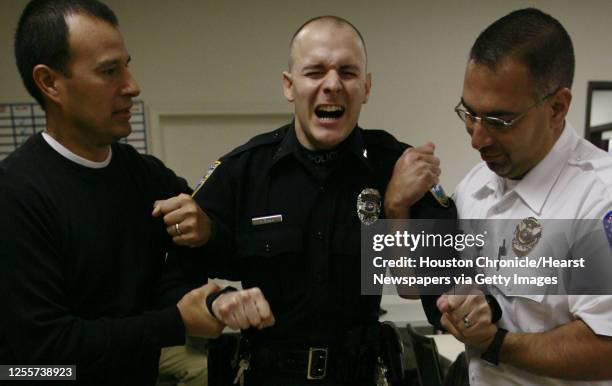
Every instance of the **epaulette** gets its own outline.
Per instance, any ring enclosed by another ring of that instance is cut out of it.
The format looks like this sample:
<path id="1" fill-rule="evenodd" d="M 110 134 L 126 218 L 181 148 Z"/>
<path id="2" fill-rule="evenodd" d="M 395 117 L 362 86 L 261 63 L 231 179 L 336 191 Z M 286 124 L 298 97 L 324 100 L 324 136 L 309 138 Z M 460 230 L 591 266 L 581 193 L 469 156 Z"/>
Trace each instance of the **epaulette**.
<path id="1" fill-rule="evenodd" d="M 363 129 L 362 134 L 363 140 L 366 147 L 373 146 L 380 147 L 386 149 L 398 151 L 403 151 L 409 146 L 399 141 L 391 134 L 383 130 L 367 130 Z"/>
<path id="2" fill-rule="evenodd" d="M 597 178 L 607 187 L 612 187 L 612 158 L 607 155 L 602 156 L 598 156 L 594 158 L 583 158 L 584 156 L 572 154 L 567 163 L 572 166 L 577 167 L 583 170 L 589 170 L 593 172 Z"/>
<path id="3" fill-rule="evenodd" d="M 252 138 L 244 144 L 234 149 L 220 158 L 220 161 L 236 156 L 246 151 L 254 149 L 260 147 L 273 144 L 280 143 L 283 139 L 291 126 L 291 124 L 287 124 L 279 128 L 267 133 L 260 134 Z"/>

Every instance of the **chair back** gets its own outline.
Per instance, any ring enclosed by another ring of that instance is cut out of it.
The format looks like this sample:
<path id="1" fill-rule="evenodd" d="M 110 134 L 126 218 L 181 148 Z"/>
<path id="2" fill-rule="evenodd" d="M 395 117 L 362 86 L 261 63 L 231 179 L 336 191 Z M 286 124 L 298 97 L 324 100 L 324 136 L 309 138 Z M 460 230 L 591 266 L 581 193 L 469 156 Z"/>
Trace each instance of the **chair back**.
<path id="1" fill-rule="evenodd" d="M 443 374 L 441 368 L 437 348 L 434 339 L 423 335 L 415 331 L 409 323 L 407 326 L 407 330 L 411 339 L 417 365 L 417 370 L 419 381 L 422 386 L 442 386 L 443 382 Z"/>

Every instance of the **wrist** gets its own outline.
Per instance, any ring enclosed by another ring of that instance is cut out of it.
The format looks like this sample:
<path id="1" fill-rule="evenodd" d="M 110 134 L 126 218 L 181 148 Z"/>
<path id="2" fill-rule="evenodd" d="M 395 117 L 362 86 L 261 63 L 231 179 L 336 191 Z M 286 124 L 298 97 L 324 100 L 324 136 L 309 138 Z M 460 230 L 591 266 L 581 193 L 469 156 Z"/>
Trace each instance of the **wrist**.
<path id="1" fill-rule="evenodd" d="M 482 353 L 481 358 L 486 362 L 492 365 L 497 366 L 499 362 L 500 355 L 503 343 L 507 334 L 508 334 L 508 330 L 498 327 L 496 332 L 486 350 Z"/>
<path id="2" fill-rule="evenodd" d="M 410 212 L 410 206 L 402 203 L 396 203 L 390 202 L 392 203 L 385 203 L 385 217 L 388 219 L 402 219 L 409 218 Z"/>
<path id="3" fill-rule="evenodd" d="M 220 290 L 221 291 L 214 292 L 208 295 L 206 299 L 206 305 L 209 312 L 211 316 L 213 316 L 216 320 L 220 320 L 216 314 L 215 314 L 213 306 L 214 302 L 222 295 L 228 292 L 232 292 L 237 291 L 237 289 L 231 286 L 226 286 L 226 287 Z"/>

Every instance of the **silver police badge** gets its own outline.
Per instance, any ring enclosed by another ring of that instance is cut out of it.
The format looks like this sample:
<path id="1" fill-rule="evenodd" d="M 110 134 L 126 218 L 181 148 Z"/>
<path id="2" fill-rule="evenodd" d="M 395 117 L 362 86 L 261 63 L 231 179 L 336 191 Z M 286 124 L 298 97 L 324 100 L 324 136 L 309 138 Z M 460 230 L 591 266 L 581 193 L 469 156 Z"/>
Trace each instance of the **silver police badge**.
<path id="1" fill-rule="evenodd" d="M 529 217 L 524 219 L 517 225 L 512 242 L 512 247 L 517 257 L 523 257 L 533 250 L 541 238 L 542 232 L 542 226 L 538 219 L 533 217 Z"/>
<path id="2" fill-rule="evenodd" d="M 357 201 L 357 214 L 360 220 L 364 225 L 368 226 L 372 224 L 378 220 L 380 214 L 381 208 L 381 196 L 377 189 L 370 188 L 364 188 L 358 196 Z"/>

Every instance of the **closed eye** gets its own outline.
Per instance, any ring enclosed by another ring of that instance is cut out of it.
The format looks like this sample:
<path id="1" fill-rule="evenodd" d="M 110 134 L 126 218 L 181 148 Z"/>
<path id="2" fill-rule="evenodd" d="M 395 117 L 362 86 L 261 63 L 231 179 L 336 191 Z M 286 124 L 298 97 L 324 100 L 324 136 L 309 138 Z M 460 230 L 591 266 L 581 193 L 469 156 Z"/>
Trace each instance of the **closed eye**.
<path id="1" fill-rule="evenodd" d="M 102 73 L 110 76 L 116 73 L 117 69 L 116 67 L 110 67 L 112 68 L 107 68 L 102 70 Z"/>

